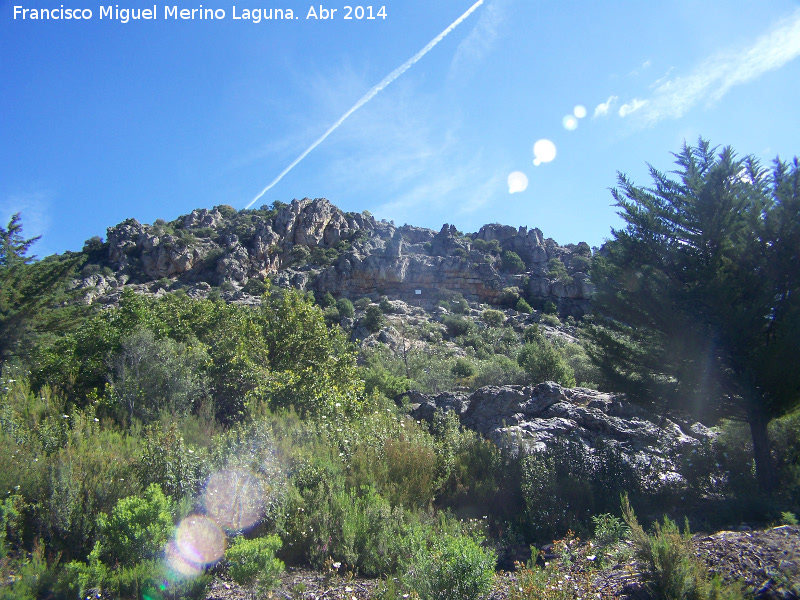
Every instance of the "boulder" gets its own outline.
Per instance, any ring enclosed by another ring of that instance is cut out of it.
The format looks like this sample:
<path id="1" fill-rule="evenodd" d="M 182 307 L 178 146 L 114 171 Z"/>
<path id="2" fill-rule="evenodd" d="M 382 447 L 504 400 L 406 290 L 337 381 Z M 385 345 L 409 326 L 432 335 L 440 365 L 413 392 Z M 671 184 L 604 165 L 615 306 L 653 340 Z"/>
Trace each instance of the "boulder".
<path id="1" fill-rule="evenodd" d="M 542 451 L 561 437 L 581 443 L 590 453 L 606 443 L 617 447 L 631 464 L 645 465 L 656 470 L 661 481 L 674 481 L 678 478 L 676 459 L 685 449 L 700 445 L 703 440 L 714 436 L 713 432 L 698 423 L 684 429 L 671 419 L 662 418 L 626 401 L 623 396 L 582 388 L 565 388 L 554 382 L 547 382 L 532 386 L 490 386 L 482 388 L 467 396 L 451 392 L 432 397 L 416 392 L 406 394 L 412 406 L 411 416 L 431 421 L 436 411 L 456 411 L 462 424 L 501 445 L 515 450 Z"/>

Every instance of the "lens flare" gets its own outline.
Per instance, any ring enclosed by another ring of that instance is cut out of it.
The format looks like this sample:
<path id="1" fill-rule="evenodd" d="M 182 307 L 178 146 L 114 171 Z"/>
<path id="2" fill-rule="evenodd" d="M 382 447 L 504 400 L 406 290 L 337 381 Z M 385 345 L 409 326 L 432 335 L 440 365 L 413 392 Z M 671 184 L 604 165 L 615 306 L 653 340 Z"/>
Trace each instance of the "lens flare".
<path id="1" fill-rule="evenodd" d="M 581 105 L 576 105 L 573 110 L 573 114 L 576 118 L 581 119 L 585 118 L 587 115 L 587 110 L 585 106 Z"/>
<path id="2" fill-rule="evenodd" d="M 578 125 L 578 121 L 575 116 L 570 114 L 563 117 L 562 122 L 563 127 L 567 130 L 570 131 L 577 129 Z"/>
<path id="3" fill-rule="evenodd" d="M 239 469 L 221 471 L 212 475 L 207 483 L 204 498 L 206 514 L 220 526 L 228 530 L 237 531 L 249 528 L 259 520 L 263 514 L 265 496 L 263 487 L 259 479 L 247 471 Z"/>
<path id="4" fill-rule="evenodd" d="M 174 538 L 168 545 L 165 552 L 168 564 L 175 572 L 187 577 L 195 577 L 201 574 L 206 566 L 215 563 L 223 556 L 225 549 L 225 534 L 213 520 L 201 515 L 190 515 L 181 521 L 176 530 Z"/>
<path id="5" fill-rule="evenodd" d="M 528 186 L 528 179 L 524 172 L 516 171 L 509 174 L 507 181 L 510 195 L 512 194 L 525 191 Z"/>
<path id="6" fill-rule="evenodd" d="M 547 139 L 539 139 L 534 145 L 533 149 L 534 159 L 533 164 L 537 166 L 543 163 L 547 163 L 553 161 L 556 156 L 556 147 L 554 143 Z"/>

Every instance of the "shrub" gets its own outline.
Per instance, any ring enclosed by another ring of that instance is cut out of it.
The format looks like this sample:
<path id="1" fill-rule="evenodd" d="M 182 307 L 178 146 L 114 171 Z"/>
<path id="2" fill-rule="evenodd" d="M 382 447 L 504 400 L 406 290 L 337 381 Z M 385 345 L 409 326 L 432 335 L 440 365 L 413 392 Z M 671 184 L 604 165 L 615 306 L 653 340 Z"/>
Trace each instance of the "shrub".
<path id="1" fill-rule="evenodd" d="M 457 314 L 467 314 L 469 311 L 469 306 L 466 300 L 459 295 L 450 303 L 450 310 Z"/>
<path id="2" fill-rule="evenodd" d="M 501 306 L 511 307 L 511 308 L 515 307 L 520 298 L 521 290 L 517 287 L 508 287 L 503 289 L 499 297 L 498 302 Z"/>
<path id="3" fill-rule="evenodd" d="M 478 373 L 475 378 L 473 383 L 474 389 L 489 385 L 513 385 L 523 383 L 525 376 L 524 372 L 515 360 L 503 355 L 495 354 L 487 360 L 481 362 L 478 366 Z"/>
<path id="4" fill-rule="evenodd" d="M 323 312 L 323 317 L 327 325 L 332 325 L 339 322 L 341 318 L 340 312 L 337 307 L 335 305 L 326 307 Z"/>
<path id="5" fill-rule="evenodd" d="M 353 303 L 349 299 L 345 298 L 340 298 L 336 303 L 336 308 L 338 309 L 339 313 L 342 318 L 353 318 L 355 313 Z"/>
<path id="6" fill-rule="evenodd" d="M 563 262 L 558 258 L 551 258 L 548 263 L 548 269 L 547 277 L 550 279 L 561 281 L 565 283 L 571 283 L 572 279 L 569 275 Z"/>
<path id="7" fill-rule="evenodd" d="M 539 343 L 526 343 L 520 351 L 517 358 L 519 364 L 527 374 L 530 383 L 535 384 L 547 381 L 554 381 L 566 387 L 571 387 L 575 386 L 574 372 L 555 346 L 547 340 L 543 340 Z"/>
<path id="8" fill-rule="evenodd" d="M 317 303 L 320 307 L 325 308 L 333 306 L 337 303 L 336 302 L 332 294 L 328 291 L 317 299 Z"/>
<path id="9" fill-rule="evenodd" d="M 691 542 L 691 536 L 687 522 L 682 533 L 676 524 L 665 515 L 662 523 L 655 522 L 653 535 L 647 534 L 637 520 L 626 495 L 622 496 L 623 517 L 630 530 L 630 536 L 633 543 L 635 556 L 643 567 L 648 587 L 653 597 L 665 600 L 714 600 L 742 598 L 741 590 L 732 587 L 724 587 L 718 578 L 710 579 L 705 565 L 694 554 Z"/>
<path id="10" fill-rule="evenodd" d="M 355 308 L 360 310 L 364 310 L 371 304 L 371 300 L 367 296 L 357 299 L 354 304 Z"/>
<path id="11" fill-rule="evenodd" d="M 487 309 L 482 312 L 481 317 L 486 324 L 491 327 L 499 327 L 503 324 L 505 320 L 505 316 L 502 311 L 497 310 L 493 309 Z"/>
<path id="12" fill-rule="evenodd" d="M 418 593 L 421 600 L 480 600 L 488 597 L 492 589 L 496 559 L 495 551 L 483 549 L 478 542 L 467 536 L 442 535 L 438 537 L 429 545 L 425 545 L 416 552 L 412 559 L 412 565 L 403 578 L 407 586 Z"/>
<path id="13" fill-rule="evenodd" d="M 547 300 L 543 306 L 543 313 L 548 314 L 555 315 L 558 310 L 557 305 L 551 300 Z"/>
<path id="14" fill-rule="evenodd" d="M 380 331 L 385 323 L 385 317 L 379 306 L 371 305 L 366 308 L 364 317 L 361 320 L 361 325 L 369 331 L 373 333 Z"/>
<path id="15" fill-rule="evenodd" d="M 520 298 L 516 305 L 515 309 L 517 312 L 530 314 L 532 311 L 532 309 L 528 302 L 523 298 Z"/>
<path id="16" fill-rule="evenodd" d="M 451 371 L 456 378 L 468 378 L 473 376 L 476 374 L 477 370 L 474 364 L 465 358 L 458 358 L 452 366 Z"/>
<path id="17" fill-rule="evenodd" d="M 573 255 L 570 264 L 574 272 L 590 273 L 591 265 L 591 259 L 587 257 L 578 255 Z"/>
<path id="18" fill-rule="evenodd" d="M 49 567 L 46 559 L 44 546 L 37 542 L 30 556 L 8 565 L 5 560 L 2 569 L 4 582 L 0 586 L 0 600 L 35 600 L 39 598 L 48 598 L 55 582 L 55 565 Z M 9 565 L 13 571 L 14 575 L 9 578 L 6 574 L 6 569 Z"/>
<path id="19" fill-rule="evenodd" d="M 387 296 L 381 296 L 379 303 L 379 307 L 381 311 L 385 314 L 390 314 L 395 310 L 392 304 L 389 300 Z"/>
<path id="20" fill-rule="evenodd" d="M 279 576 L 284 570 L 284 563 L 275 557 L 275 553 L 282 545 L 281 539 L 276 535 L 251 539 L 237 538 L 225 554 L 231 576 L 235 582 L 250 589 L 251 598 L 255 600 L 260 594 L 264 594 L 275 586 Z"/>
<path id="21" fill-rule="evenodd" d="M 445 315 L 442 321 L 446 328 L 449 336 L 454 337 L 465 335 L 471 332 L 474 327 L 474 323 L 469 318 L 452 315 Z"/>
<path id="22" fill-rule="evenodd" d="M 525 269 L 525 264 L 516 252 L 510 251 L 505 251 L 502 253 L 501 264 L 502 270 L 511 273 L 522 273 Z"/>
<path id="23" fill-rule="evenodd" d="M 368 396 L 377 391 L 388 398 L 392 399 L 410 389 L 410 381 L 407 377 L 394 375 L 387 369 L 379 364 L 370 364 L 363 372 L 363 377 L 365 384 L 365 391 Z"/>
<path id="24" fill-rule="evenodd" d="M 541 322 L 552 327 L 557 327 L 561 325 L 559 318 L 554 314 L 543 314 L 540 319 Z"/>
<path id="25" fill-rule="evenodd" d="M 177 425 L 173 423 L 166 427 L 157 424 L 148 428 L 145 438 L 145 446 L 141 459 L 134 467 L 134 471 L 142 485 L 158 484 L 165 494 L 178 499 L 196 492 L 204 473 L 201 459 L 195 451 L 187 447 Z"/>
<path id="26" fill-rule="evenodd" d="M 114 508 L 110 516 L 101 513 L 97 519 L 103 542 L 105 552 L 111 557 L 112 562 L 119 562 L 124 565 L 131 565 L 144 560 L 155 558 L 163 549 L 173 530 L 172 503 L 169 497 L 165 496 L 158 484 L 150 484 L 142 496 L 131 496 L 121 499 Z"/>
<path id="27" fill-rule="evenodd" d="M 615 543 L 625 538 L 630 534 L 630 530 L 623 520 L 609 513 L 603 513 L 603 514 L 592 516 L 592 521 L 594 525 L 594 544 L 602 548 Z"/>
<path id="28" fill-rule="evenodd" d="M 243 288 L 243 291 L 248 294 L 255 296 L 261 296 L 268 290 L 268 286 L 263 280 L 255 278 L 250 278 L 247 282 Z"/>

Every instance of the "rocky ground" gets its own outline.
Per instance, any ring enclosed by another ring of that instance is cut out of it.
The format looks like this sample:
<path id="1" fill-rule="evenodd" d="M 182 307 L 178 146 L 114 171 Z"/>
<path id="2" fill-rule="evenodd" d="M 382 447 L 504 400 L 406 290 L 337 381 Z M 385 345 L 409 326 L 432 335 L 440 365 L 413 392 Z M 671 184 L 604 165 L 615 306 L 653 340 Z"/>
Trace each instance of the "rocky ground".
<path id="1" fill-rule="evenodd" d="M 697 556 L 706 561 L 712 574 L 718 574 L 729 582 L 739 581 L 755 593 L 755 597 L 764 600 L 798 600 L 800 596 L 800 526 L 783 526 L 759 531 L 725 531 L 710 535 L 699 534 L 694 536 L 693 542 Z M 573 559 L 569 565 L 558 564 L 563 576 L 562 584 L 574 589 L 576 598 L 618 598 L 622 600 L 650 600 L 639 567 L 634 559 L 628 558 L 603 569 L 597 567 L 597 553 L 588 545 L 573 539 L 571 548 Z M 306 600 L 364 600 L 377 598 L 382 582 L 378 580 L 344 576 L 336 574 L 329 575 L 303 570 L 291 570 L 283 576 L 281 586 L 272 592 L 272 598 Z M 234 583 L 218 576 L 209 590 L 205 600 L 244 600 L 250 596 Z M 497 583 L 490 600 L 506 600 L 509 596 L 509 587 L 517 584 L 517 575 L 512 572 L 498 573 Z M 559 560 L 555 555 L 545 554 L 546 560 Z M 553 551 L 549 545 L 545 552 Z"/>

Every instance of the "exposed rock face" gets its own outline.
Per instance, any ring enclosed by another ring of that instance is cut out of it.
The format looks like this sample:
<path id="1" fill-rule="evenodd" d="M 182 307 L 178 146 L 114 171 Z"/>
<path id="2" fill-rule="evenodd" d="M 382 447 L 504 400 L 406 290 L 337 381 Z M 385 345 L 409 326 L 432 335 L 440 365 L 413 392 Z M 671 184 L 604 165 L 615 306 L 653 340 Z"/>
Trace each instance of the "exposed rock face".
<path id="1" fill-rule="evenodd" d="M 114 272 L 127 274 L 132 283 L 142 284 L 164 278 L 177 279 L 186 284 L 209 283 L 237 291 L 246 286 L 249 280 L 269 278 L 282 285 L 301 285 L 310 290 L 353 298 L 384 295 L 434 307 L 443 289 L 460 293 L 469 300 L 497 304 L 505 287 L 520 288 L 526 296 L 555 302 L 563 314 L 584 315 L 592 289 L 586 274 L 575 272 L 568 284 L 548 277 L 548 262 L 556 257 L 569 267 L 571 257 L 578 252 L 578 246 L 558 246 L 553 240 L 544 238 L 540 230 L 491 224 L 466 237 L 446 223 L 438 233 L 427 229 L 378 221 L 367 213 L 345 213 L 325 199 L 305 199 L 270 210 L 238 212 L 227 206 L 195 210 L 169 224 L 151 226 L 129 219 L 107 231 L 108 256 L 107 264 Z M 498 251 L 515 251 L 526 263 L 526 274 L 503 273 Z M 580 253 L 590 252 L 585 244 Z M 490 243 L 494 252 L 485 250 Z"/>
<path id="2" fill-rule="evenodd" d="M 686 431 L 669 419 L 661 419 L 615 395 L 582 388 L 565 388 L 553 382 L 547 382 L 534 386 L 520 386 L 484 387 L 468 395 L 446 392 L 433 398 L 413 391 L 407 396 L 413 407 L 412 417 L 431 421 L 436 410 L 456 411 L 463 425 L 481 433 L 498 444 L 538 451 L 544 450 L 559 437 L 567 437 L 593 450 L 603 442 L 617 446 L 632 464 L 655 465 L 662 480 L 679 479 L 674 460 L 684 447 L 698 445 L 702 440 L 714 436 L 711 431 L 699 424 L 694 425 Z"/>

